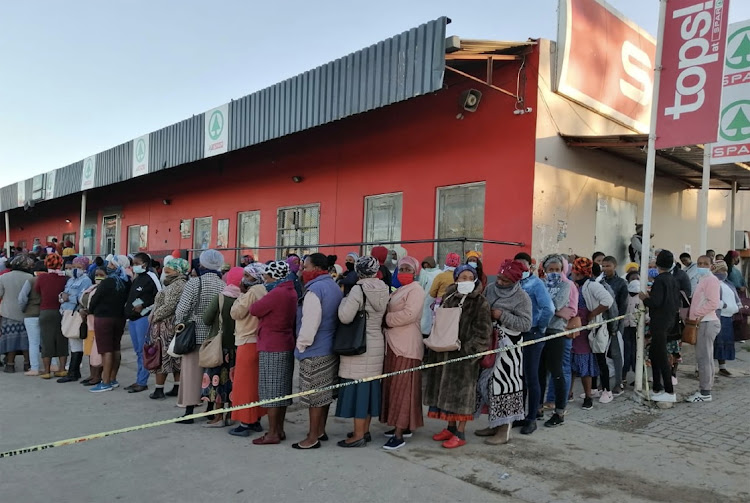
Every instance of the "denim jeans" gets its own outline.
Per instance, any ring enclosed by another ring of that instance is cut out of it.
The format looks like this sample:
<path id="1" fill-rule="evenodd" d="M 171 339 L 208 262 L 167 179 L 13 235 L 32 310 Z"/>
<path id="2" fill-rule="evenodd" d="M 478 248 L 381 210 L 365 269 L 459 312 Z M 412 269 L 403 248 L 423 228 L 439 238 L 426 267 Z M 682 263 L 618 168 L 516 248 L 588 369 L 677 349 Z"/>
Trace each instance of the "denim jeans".
<path id="1" fill-rule="evenodd" d="M 128 327 L 137 361 L 137 376 L 136 383 L 141 386 L 147 386 L 149 375 L 149 371 L 144 368 L 143 349 L 149 329 L 148 317 L 143 317 L 134 321 L 128 321 Z"/>
<path id="2" fill-rule="evenodd" d="M 40 352 L 41 336 L 39 321 L 39 317 L 34 317 L 30 318 L 24 318 L 24 324 L 26 329 L 29 342 L 29 350 L 30 370 L 41 371 L 41 354 Z"/>
<path id="3" fill-rule="evenodd" d="M 542 352 L 546 343 L 543 342 L 523 347 L 523 375 L 528 406 L 526 419 L 530 421 L 536 421 L 537 412 L 541 397 L 541 388 L 539 380 L 539 368 Z M 531 331 L 523 334 L 523 342 L 539 339 L 545 334 L 533 327 Z"/>
<path id="4" fill-rule="evenodd" d="M 568 338 L 564 338 L 563 357 L 562 363 L 563 369 L 563 376 L 565 384 L 566 393 L 568 393 L 570 389 L 572 377 L 571 363 L 572 339 Z M 545 401 L 551 403 L 555 403 L 556 400 L 554 384 L 554 378 L 550 375 L 547 390 L 547 396 Z"/>

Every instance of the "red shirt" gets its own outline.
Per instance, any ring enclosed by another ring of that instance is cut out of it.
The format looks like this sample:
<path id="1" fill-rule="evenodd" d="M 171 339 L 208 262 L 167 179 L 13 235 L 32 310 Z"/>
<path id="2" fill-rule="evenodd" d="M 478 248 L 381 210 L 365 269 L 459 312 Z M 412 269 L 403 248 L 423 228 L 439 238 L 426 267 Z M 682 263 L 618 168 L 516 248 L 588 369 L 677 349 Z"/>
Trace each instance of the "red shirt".
<path id="1" fill-rule="evenodd" d="M 40 309 L 45 310 L 60 309 L 59 294 L 63 292 L 67 281 L 67 277 L 53 273 L 46 273 L 38 276 L 34 285 L 34 291 L 41 295 Z"/>

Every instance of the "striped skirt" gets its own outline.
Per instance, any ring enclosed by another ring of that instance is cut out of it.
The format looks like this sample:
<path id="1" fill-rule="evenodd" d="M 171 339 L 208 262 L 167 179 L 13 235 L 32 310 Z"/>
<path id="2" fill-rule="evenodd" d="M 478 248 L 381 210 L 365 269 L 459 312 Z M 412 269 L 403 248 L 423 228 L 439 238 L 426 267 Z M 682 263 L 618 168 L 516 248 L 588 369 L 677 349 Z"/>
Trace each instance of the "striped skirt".
<path id="1" fill-rule="evenodd" d="M 299 386 L 301 392 L 317 389 L 333 385 L 338 383 L 338 372 L 339 358 L 336 354 L 324 356 L 307 358 L 299 361 Z M 312 408 L 328 406 L 335 399 L 337 394 L 334 390 L 330 390 L 301 397 L 299 402 L 304 406 Z"/>
<path id="2" fill-rule="evenodd" d="M 291 394 L 292 390 L 294 367 L 294 355 L 292 351 L 274 352 L 258 351 L 259 370 L 258 393 L 260 400 L 268 400 Z M 285 407 L 292 405 L 292 398 L 267 404 L 264 408 Z"/>
<path id="3" fill-rule="evenodd" d="M 424 425 L 423 421 L 421 372 L 416 371 L 385 378 L 382 382 L 382 395 L 383 399 L 380 416 L 380 422 L 398 428 L 414 430 Z M 388 347 L 384 363 L 384 373 L 389 373 L 416 367 L 422 364 L 421 360 L 414 359 L 398 356 Z"/>

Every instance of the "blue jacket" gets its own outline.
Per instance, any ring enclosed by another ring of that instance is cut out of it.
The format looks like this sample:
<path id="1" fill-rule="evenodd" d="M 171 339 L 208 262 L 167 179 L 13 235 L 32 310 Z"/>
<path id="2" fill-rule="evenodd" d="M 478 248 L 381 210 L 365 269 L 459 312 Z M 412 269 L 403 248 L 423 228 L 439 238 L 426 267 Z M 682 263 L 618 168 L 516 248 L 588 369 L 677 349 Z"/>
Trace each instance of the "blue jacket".
<path id="1" fill-rule="evenodd" d="M 532 275 L 520 281 L 523 289 L 529 296 L 532 303 L 532 329 L 536 328 L 543 332 L 545 332 L 555 312 L 555 308 L 550 294 L 542 280 L 536 276 Z"/>
<path id="2" fill-rule="evenodd" d="M 61 305 L 61 310 L 76 310 L 81 294 L 92 285 L 92 281 L 90 280 L 89 276 L 79 270 L 75 269 L 73 270 L 77 271 L 78 276 L 74 278 L 72 277 L 68 279 L 64 291 L 69 296 L 69 300 Z"/>
<path id="3" fill-rule="evenodd" d="M 305 285 L 306 292 L 298 306 L 297 315 L 297 337 L 299 338 L 303 320 L 303 305 L 308 295 L 314 295 L 319 299 L 321 307 L 321 320 L 314 337 L 313 343 L 301 353 L 295 347 L 295 357 L 299 360 L 308 358 L 332 355 L 334 338 L 339 322 L 338 309 L 343 297 L 342 291 L 330 275 L 326 274 L 316 278 Z"/>

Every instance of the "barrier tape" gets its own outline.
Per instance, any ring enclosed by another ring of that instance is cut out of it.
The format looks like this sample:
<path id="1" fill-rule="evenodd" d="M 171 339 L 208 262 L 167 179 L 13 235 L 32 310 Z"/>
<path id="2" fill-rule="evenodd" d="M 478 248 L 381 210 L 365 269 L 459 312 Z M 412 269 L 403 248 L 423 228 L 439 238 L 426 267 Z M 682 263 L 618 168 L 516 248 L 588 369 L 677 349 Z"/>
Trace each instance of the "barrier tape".
<path id="1" fill-rule="evenodd" d="M 403 374 L 455 363 L 468 360 L 478 359 L 487 355 L 494 354 L 539 343 L 585 330 L 589 330 L 608 323 L 625 319 L 625 314 L 617 317 L 583 326 L 578 328 L 549 335 L 534 340 L 522 342 L 518 344 L 504 347 L 433 363 L 424 364 L 411 368 L 356 380 L 336 384 L 321 388 L 299 392 L 276 398 L 257 401 L 247 404 L 234 406 L 168 419 L 77 437 L 27 447 L 4 452 L 0 452 L 0 459 L 36 452 L 62 446 L 77 444 L 92 440 L 170 424 L 189 419 L 193 419 L 266 405 L 280 401 L 302 397 L 322 392 L 335 390 L 348 386 L 378 380 Z"/>

